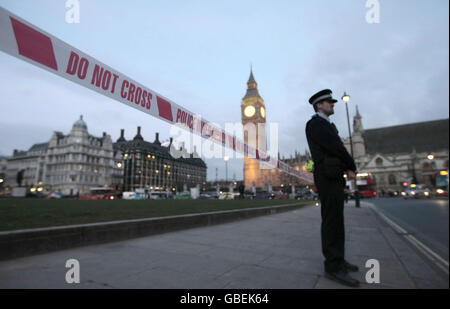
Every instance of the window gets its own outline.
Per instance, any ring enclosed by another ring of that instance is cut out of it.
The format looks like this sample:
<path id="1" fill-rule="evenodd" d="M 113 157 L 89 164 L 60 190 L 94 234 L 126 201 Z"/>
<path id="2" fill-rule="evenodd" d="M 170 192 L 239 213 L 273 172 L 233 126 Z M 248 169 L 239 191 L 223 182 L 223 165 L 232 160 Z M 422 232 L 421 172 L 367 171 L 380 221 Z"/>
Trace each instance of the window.
<path id="1" fill-rule="evenodd" d="M 379 167 L 383 165 L 383 159 L 379 157 L 375 160 L 375 162 L 377 167 Z"/>
<path id="2" fill-rule="evenodd" d="M 395 175 L 391 175 L 393 174 L 389 175 L 389 184 L 391 185 L 395 185 L 396 183 L 396 179 Z"/>

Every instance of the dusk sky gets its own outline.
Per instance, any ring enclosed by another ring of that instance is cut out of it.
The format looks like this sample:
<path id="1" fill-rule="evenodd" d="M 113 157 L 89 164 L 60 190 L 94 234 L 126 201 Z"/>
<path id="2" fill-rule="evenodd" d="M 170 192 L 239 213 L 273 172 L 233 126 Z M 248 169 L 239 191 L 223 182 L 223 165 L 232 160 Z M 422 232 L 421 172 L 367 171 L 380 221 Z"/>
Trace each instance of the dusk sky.
<path id="1" fill-rule="evenodd" d="M 268 123 L 277 123 L 279 128 L 279 152 L 287 157 L 297 151 L 304 153 L 306 148 L 305 124 L 314 112 L 308 101 L 310 96 L 321 89 L 330 88 L 338 100 L 332 117 L 342 137 L 348 136 L 345 106 L 340 99 L 345 90 L 350 96 L 349 111 L 352 118 L 357 104 L 366 129 L 440 119 L 449 118 L 449 0 L 380 0 L 380 21 L 369 25 L 366 20 L 366 0 L 290 1 L 120 1 L 80 0 L 80 23 L 66 23 L 66 0 L 0 0 L 0 6 L 170 99 L 212 122 L 220 123 L 241 121 L 240 105 L 246 89 L 251 63 L 259 91 L 265 102 Z M 0 52 L 0 155 L 10 156 L 14 149 L 28 150 L 34 143 L 48 142 L 53 132 L 58 131 L 68 134 L 74 122 L 82 115 L 92 136 L 101 136 L 104 131 L 111 135 L 114 141 L 119 137 L 121 128 L 125 129 L 125 138 L 132 139 L 136 133 L 136 127 L 141 126 L 144 139 L 152 142 L 157 131 L 162 141 L 168 139 L 170 126 L 166 123 L 4 53 Z M 225 178 L 225 164 L 221 159 L 206 159 L 209 180 L 214 180 L 217 166 L 219 178 Z M 243 160 L 234 159 L 228 163 L 228 178 L 242 179 Z"/>

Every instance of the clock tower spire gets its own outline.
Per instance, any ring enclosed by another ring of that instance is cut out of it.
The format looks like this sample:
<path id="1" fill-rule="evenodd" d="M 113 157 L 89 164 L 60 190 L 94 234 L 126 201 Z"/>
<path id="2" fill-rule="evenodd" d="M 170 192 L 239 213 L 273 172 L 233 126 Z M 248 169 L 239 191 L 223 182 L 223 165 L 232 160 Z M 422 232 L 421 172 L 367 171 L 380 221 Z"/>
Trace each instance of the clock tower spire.
<path id="1" fill-rule="evenodd" d="M 261 96 L 259 94 L 257 86 L 257 83 L 253 75 L 252 68 L 250 74 L 248 81 L 247 82 L 247 90 L 246 94 L 243 99 L 244 100 L 248 98 L 256 97 L 261 99 L 262 102 L 262 100 Z"/>

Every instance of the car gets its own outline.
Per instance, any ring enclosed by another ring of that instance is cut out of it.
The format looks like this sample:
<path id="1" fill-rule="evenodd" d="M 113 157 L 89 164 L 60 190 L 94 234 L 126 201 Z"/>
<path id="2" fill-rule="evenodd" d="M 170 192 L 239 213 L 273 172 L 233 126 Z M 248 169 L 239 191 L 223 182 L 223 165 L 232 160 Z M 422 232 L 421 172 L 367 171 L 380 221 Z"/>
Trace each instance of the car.
<path id="1" fill-rule="evenodd" d="M 173 199 L 178 200 L 186 200 L 191 198 L 191 196 L 189 192 L 183 192 L 176 194 L 173 198 Z"/>
<path id="2" fill-rule="evenodd" d="M 50 193 L 47 197 L 47 198 L 52 199 L 59 199 L 63 198 L 63 195 L 59 192 L 54 192 Z"/>
<path id="3" fill-rule="evenodd" d="M 288 195 L 284 193 L 280 192 L 276 193 L 275 194 L 274 200 L 275 199 L 281 199 L 283 200 L 288 199 Z"/>
<path id="4" fill-rule="evenodd" d="M 401 194 L 400 193 L 399 191 L 388 190 L 387 192 L 387 196 L 390 197 L 397 197 Z"/>
<path id="5" fill-rule="evenodd" d="M 213 192 L 206 193 L 212 197 L 212 199 L 218 199 L 220 195 L 221 194 L 216 191 L 211 191 Z"/>
<path id="6" fill-rule="evenodd" d="M 232 193 L 234 198 L 235 199 L 239 199 L 241 195 L 239 192 L 234 192 Z"/>
<path id="7" fill-rule="evenodd" d="M 83 200 L 99 200 L 104 199 L 104 195 L 102 194 L 82 194 L 84 195 L 80 195 L 78 199 Z"/>
<path id="8" fill-rule="evenodd" d="M 138 200 L 149 199 L 150 197 L 150 190 L 146 188 L 136 188 L 134 192 L 134 199 Z"/>
<path id="9" fill-rule="evenodd" d="M 435 193 L 437 197 L 448 197 L 448 191 L 444 190 L 446 189 L 439 188 L 437 190 L 436 188 L 436 193 Z"/>
<path id="10" fill-rule="evenodd" d="M 121 198 L 121 194 L 120 194 L 117 192 L 113 193 L 108 193 L 104 195 L 103 199 L 112 200 L 116 200 Z"/>
<path id="11" fill-rule="evenodd" d="M 218 199 L 223 200 L 229 200 L 234 199 L 234 197 L 232 193 L 230 192 L 223 192 L 219 195 Z"/>
<path id="12" fill-rule="evenodd" d="M 318 194 L 311 190 L 312 191 L 309 190 L 305 191 L 298 193 L 295 195 L 295 199 L 300 200 L 318 200 Z"/>
<path id="13" fill-rule="evenodd" d="M 136 197 L 136 193 L 132 191 L 124 191 L 122 195 L 122 199 L 129 200 L 134 200 Z"/>
<path id="14" fill-rule="evenodd" d="M 171 192 L 161 191 L 152 191 L 148 193 L 148 198 L 154 200 L 169 199 L 173 197 Z M 189 199 L 191 196 L 188 192 L 187 194 Z"/>
<path id="15" fill-rule="evenodd" d="M 260 191 L 262 192 L 256 192 L 256 194 L 254 194 L 253 199 L 270 199 L 272 195 L 272 194 L 269 193 L 265 191 Z"/>
<path id="16" fill-rule="evenodd" d="M 430 198 L 431 196 L 431 191 L 423 185 L 419 185 L 412 184 L 408 189 L 401 193 L 404 199 L 412 198 L 416 199 L 421 198 Z"/>
<path id="17" fill-rule="evenodd" d="M 200 193 L 199 199 L 204 199 L 208 200 L 210 199 L 214 199 L 216 198 L 211 195 L 206 193 L 202 193 L 201 195 Z"/>
<path id="18" fill-rule="evenodd" d="M 114 200 L 118 199 L 122 197 L 122 193 L 118 191 L 108 187 L 91 187 L 87 193 L 78 196 L 78 199 L 83 200 Z"/>

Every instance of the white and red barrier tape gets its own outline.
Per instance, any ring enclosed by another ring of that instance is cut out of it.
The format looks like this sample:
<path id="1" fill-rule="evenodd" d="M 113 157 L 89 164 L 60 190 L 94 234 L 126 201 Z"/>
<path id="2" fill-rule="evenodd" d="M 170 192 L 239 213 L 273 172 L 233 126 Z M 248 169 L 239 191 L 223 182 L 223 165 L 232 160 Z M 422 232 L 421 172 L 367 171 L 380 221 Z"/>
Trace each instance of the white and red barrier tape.
<path id="1" fill-rule="evenodd" d="M 198 117 L 193 113 L 170 100 L 88 55 L 4 9 L 0 7 L 0 50 L 6 53 L 30 63 L 92 90 L 172 124 L 178 124 L 187 130 L 204 138 L 209 138 L 216 143 L 264 163 L 269 166 L 311 183 L 313 182 L 311 174 L 297 170 L 276 158 L 272 158 L 262 151 L 229 134 L 205 120 Z"/>

